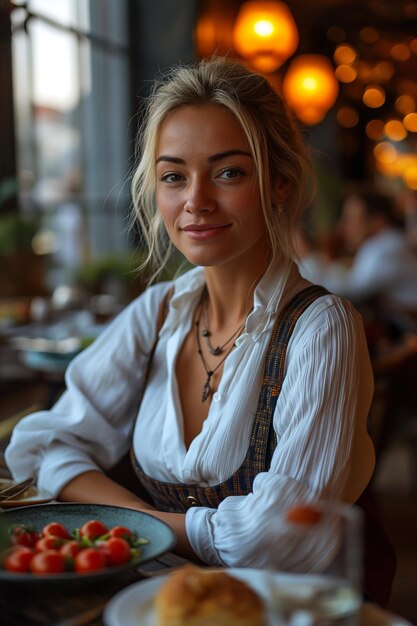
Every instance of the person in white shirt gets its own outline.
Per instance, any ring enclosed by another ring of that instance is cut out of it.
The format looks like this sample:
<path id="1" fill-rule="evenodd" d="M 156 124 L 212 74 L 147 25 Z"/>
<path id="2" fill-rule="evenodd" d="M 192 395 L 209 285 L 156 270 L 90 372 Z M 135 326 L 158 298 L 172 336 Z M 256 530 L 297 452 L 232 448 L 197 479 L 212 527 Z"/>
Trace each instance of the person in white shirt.
<path id="1" fill-rule="evenodd" d="M 214 565 L 314 571 L 324 567 L 329 547 L 325 540 L 314 548 L 305 546 L 284 516 L 289 507 L 328 498 L 354 504 L 365 490 L 374 469 L 374 449 L 365 425 L 373 391 L 373 378 L 361 318 L 348 301 L 316 289 L 301 277 L 293 260 L 292 232 L 307 201 L 311 172 L 306 149 L 279 95 L 274 92 L 266 79 L 227 59 L 215 58 L 190 66 L 179 66 L 155 85 L 140 134 L 140 157 L 132 184 L 135 209 L 152 257 L 160 270 L 174 245 L 195 268 L 175 280 L 150 286 L 111 323 L 99 338 L 70 364 L 66 374 L 67 389 L 51 411 L 41 411 L 22 420 L 16 427 L 5 456 L 15 478 L 36 476 L 40 487 L 47 489 L 58 499 L 118 505 L 144 511 L 168 523 L 176 533 L 178 553 Z M 266 389 L 264 362 L 277 322 L 290 303 L 295 326 L 287 337 L 280 372 L 271 376 L 269 396 L 274 410 L 269 413 L 259 394 Z M 116 483 L 105 474 L 132 446 L 139 478 L 152 497 L 153 505 Z M 294 313 L 306 294 L 310 306 Z M 162 320 L 156 345 L 157 320 Z"/>
<path id="2" fill-rule="evenodd" d="M 396 213 L 394 199 L 372 187 L 360 186 L 348 194 L 343 203 L 340 224 L 340 229 L 347 252 L 354 256 L 351 266 L 342 271 L 339 263 L 333 271 L 331 263 L 322 269 L 321 283 L 336 294 L 347 297 L 359 305 L 367 301 L 377 299 L 380 306 L 393 310 L 417 312 L 417 255 L 409 244 L 405 231 L 401 228 L 399 218 Z"/>

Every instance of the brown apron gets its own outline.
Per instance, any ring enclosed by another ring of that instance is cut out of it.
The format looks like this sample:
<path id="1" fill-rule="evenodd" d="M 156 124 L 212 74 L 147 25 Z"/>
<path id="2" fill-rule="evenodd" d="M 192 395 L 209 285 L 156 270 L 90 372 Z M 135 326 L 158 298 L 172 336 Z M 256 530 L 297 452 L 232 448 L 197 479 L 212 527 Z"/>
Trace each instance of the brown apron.
<path id="1" fill-rule="evenodd" d="M 276 435 L 273 425 L 273 415 L 277 399 L 281 389 L 287 346 L 298 318 L 315 299 L 329 293 L 320 286 L 310 286 L 297 294 L 281 313 L 274 327 L 267 353 L 262 384 L 248 450 L 243 462 L 230 478 L 214 486 L 204 487 L 198 485 L 166 482 L 153 479 L 144 473 L 131 449 L 131 458 L 134 469 L 142 487 L 148 495 L 151 502 L 160 510 L 175 512 L 185 512 L 192 506 L 202 506 L 216 509 L 221 501 L 228 496 L 245 495 L 251 492 L 254 479 L 258 473 L 268 471 L 277 442 Z M 377 513 L 367 488 L 356 503 L 365 512 L 365 560 L 364 593 L 367 598 L 384 606 L 387 604 L 395 570 L 395 556 L 391 546 L 379 522 Z"/>

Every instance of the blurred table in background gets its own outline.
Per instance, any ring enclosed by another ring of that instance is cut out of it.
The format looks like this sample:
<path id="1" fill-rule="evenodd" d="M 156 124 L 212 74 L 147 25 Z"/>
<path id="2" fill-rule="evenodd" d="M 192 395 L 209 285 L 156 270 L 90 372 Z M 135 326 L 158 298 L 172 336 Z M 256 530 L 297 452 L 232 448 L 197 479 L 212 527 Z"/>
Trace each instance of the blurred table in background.
<path id="1" fill-rule="evenodd" d="M 2 335 L 2 342 L 0 346 L 0 381 L 40 379 L 47 382 L 50 388 L 49 398 L 45 400 L 45 408 L 49 408 L 53 402 L 60 388 L 63 384 L 65 371 L 71 360 L 93 341 L 106 325 L 80 324 L 76 326 L 74 318 L 69 326 L 68 321 L 47 325 L 31 324 L 10 329 Z"/>

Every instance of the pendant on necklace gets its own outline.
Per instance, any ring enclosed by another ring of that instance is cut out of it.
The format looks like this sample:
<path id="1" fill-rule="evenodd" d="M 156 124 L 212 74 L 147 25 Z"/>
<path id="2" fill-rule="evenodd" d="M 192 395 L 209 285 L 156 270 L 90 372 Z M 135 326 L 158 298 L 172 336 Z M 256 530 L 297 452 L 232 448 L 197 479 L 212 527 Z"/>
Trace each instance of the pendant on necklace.
<path id="1" fill-rule="evenodd" d="M 210 371 L 208 372 L 207 373 L 207 378 L 202 390 L 201 401 L 204 402 L 207 400 L 210 395 L 211 391 L 210 384 L 210 380 L 213 373 L 214 372 Z"/>
<path id="2" fill-rule="evenodd" d="M 208 380 L 204 385 L 203 387 L 201 399 L 202 402 L 205 402 L 208 398 L 210 394 L 210 386 Z"/>
<path id="3" fill-rule="evenodd" d="M 210 342 L 209 338 L 211 334 L 209 330 L 207 329 L 203 329 L 201 333 L 201 335 L 205 338 L 206 338 L 208 345 L 208 349 L 210 353 L 214 356 L 218 356 L 219 355 L 223 352 L 223 348 L 221 346 L 213 347 L 212 346 Z"/>

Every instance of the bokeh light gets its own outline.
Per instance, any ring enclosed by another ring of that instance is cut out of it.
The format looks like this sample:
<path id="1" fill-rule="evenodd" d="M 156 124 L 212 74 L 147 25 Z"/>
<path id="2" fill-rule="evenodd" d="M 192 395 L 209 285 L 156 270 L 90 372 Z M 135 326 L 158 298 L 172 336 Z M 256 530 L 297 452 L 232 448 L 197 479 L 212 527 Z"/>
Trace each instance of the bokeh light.
<path id="1" fill-rule="evenodd" d="M 373 152 L 375 157 L 377 161 L 384 163 L 392 163 L 397 159 L 398 153 L 395 147 L 388 142 L 379 142 L 375 147 Z"/>
<path id="2" fill-rule="evenodd" d="M 356 126 L 359 121 L 359 117 L 358 113 L 354 108 L 345 106 L 339 109 L 336 116 L 337 122 L 343 127 L 348 128 L 352 128 Z"/>
<path id="3" fill-rule="evenodd" d="M 334 60 L 337 65 L 346 64 L 351 64 L 355 61 L 357 57 L 357 53 L 355 49 L 351 46 L 347 44 L 342 44 L 337 47 L 335 51 L 333 56 Z"/>
<path id="4" fill-rule="evenodd" d="M 360 39 L 365 43 L 370 44 L 376 43 L 380 38 L 380 34 L 378 30 L 373 27 L 368 26 L 364 27 L 360 30 L 359 35 Z"/>
<path id="5" fill-rule="evenodd" d="M 404 117 L 403 122 L 404 126 L 408 131 L 413 132 L 417 132 L 417 113 L 410 113 Z"/>
<path id="6" fill-rule="evenodd" d="M 335 70 L 335 75 L 337 79 L 341 82 L 346 83 L 350 83 L 354 81 L 357 77 L 357 73 L 355 68 L 350 65 L 344 64 L 338 66 Z"/>
<path id="7" fill-rule="evenodd" d="M 385 102 L 385 98 L 386 98 L 384 89 L 378 86 L 375 85 L 367 87 L 363 95 L 363 101 L 368 107 L 373 108 L 378 108 L 382 106 Z"/>
<path id="8" fill-rule="evenodd" d="M 396 119 L 391 119 L 385 124 L 384 128 L 384 132 L 387 137 L 393 141 L 401 141 L 405 139 L 408 133 L 406 129 L 401 121 Z"/>
<path id="9" fill-rule="evenodd" d="M 379 119 L 374 119 L 367 123 L 365 130 L 366 134 L 371 140 L 378 141 L 382 140 L 384 136 L 384 122 Z"/>
<path id="10" fill-rule="evenodd" d="M 413 97 L 409 95 L 405 94 L 398 97 L 395 102 L 395 107 L 398 112 L 405 115 L 414 111 L 416 107 L 416 103 Z"/>
<path id="11" fill-rule="evenodd" d="M 390 53 L 392 57 L 393 58 L 397 61 L 405 61 L 409 59 L 411 55 L 410 49 L 409 48 L 406 44 L 402 43 L 398 43 L 393 46 Z"/>

